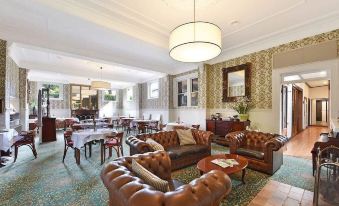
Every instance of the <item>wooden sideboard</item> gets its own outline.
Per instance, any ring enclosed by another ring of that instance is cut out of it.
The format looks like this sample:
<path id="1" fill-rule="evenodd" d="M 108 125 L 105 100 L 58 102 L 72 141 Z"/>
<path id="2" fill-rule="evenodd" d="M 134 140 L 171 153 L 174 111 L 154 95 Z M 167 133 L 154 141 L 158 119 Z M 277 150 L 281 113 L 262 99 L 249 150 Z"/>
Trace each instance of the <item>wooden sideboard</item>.
<path id="1" fill-rule="evenodd" d="M 74 117 L 78 118 L 80 120 L 91 119 L 100 117 L 99 116 L 99 110 L 90 110 L 84 109 L 81 109 L 77 110 L 71 110 L 71 116 Z"/>
<path id="2" fill-rule="evenodd" d="M 42 142 L 45 142 L 56 141 L 56 118 L 44 117 L 42 117 Z"/>
<path id="3" fill-rule="evenodd" d="M 214 142 L 218 144 L 224 145 L 228 145 L 228 140 L 225 139 L 226 134 L 236 131 L 241 131 L 246 129 L 246 127 L 250 125 L 250 121 L 246 121 L 242 122 L 240 121 L 220 120 L 206 120 L 206 130 L 209 131 L 213 132 L 215 135 L 212 140 Z"/>

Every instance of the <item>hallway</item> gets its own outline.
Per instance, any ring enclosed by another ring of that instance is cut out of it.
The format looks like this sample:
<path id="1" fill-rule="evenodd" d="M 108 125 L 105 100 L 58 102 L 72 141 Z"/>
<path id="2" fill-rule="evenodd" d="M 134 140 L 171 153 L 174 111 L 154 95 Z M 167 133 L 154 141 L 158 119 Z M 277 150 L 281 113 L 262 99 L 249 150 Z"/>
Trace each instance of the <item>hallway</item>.
<path id="1" fill-rule="evenodd" d="M 315 126 L 310 126 L 295 136 L 291 138 L 289 142 L 285 145 L 284 155 L 296 156 L 297 157 L 311 158 L 311 151 L 320 134 L 328 132 L 329 129 L 327 127 Z"/>

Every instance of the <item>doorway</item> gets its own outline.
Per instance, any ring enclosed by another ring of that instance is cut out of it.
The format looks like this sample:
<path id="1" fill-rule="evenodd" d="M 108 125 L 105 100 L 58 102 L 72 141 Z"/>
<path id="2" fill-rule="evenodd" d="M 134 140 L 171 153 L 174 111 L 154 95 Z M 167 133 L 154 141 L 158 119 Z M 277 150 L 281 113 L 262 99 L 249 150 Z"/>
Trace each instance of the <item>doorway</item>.
<path id="1" fill-rule="evenodd" d="M 299 87 L 293 84 L 292 89 L 292 131 L 291 135 L 292 137 L 299 133 L 303 130 L 303 90 Z"/>
<path id="2" fill-rule="evenodd" d="M 328 126 L 329 118 L 329 102 L 328 98 L 314 98 L 316 99 L 312 99 L 311 118 L 311 125 L 322 126 Z"/>

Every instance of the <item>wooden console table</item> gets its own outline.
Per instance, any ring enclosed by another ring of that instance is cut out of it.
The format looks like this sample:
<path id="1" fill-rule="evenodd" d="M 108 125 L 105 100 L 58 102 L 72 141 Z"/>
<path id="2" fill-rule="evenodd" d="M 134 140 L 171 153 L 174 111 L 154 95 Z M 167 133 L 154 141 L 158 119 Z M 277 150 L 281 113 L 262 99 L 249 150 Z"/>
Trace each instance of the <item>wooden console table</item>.
<path id="1" fill-rule="evenodd" d="M 228 146 L 229 142 L 225 137 L 228 133 L 236 131 L 242 131 L 246 129 L 246 127 L 250 125 L 250 121 L 246 121 L 242 122 L 241 121 L 221 120 L 206 120 L 206 130 L 209 131 L 213 132 L 215 135 L 212 139 L 212 141 L 218 144 L 224 145 Z"/>

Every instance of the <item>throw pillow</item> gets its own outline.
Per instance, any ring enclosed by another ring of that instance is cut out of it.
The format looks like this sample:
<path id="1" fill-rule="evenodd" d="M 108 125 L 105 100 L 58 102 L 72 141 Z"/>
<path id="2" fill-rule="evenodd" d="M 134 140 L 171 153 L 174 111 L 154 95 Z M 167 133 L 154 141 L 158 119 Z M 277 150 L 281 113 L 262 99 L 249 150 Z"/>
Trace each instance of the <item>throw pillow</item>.
<path id="1" fill-rule="evenodd" d="M 163 146 L 154 140 L 150 138 L 147 138 L 145 142 L 149 144 L 154 151 L 163 151 L 165 150 Z"/>
<path id="2" fill-rule="evenodd" d="M 179 138 L 180 144 L 181 145 L 189 145 L 196 144 L 196 142 L 192 134 L 192 132 L 189 128 L 188 130 L 179 129 L 175 131 L 177 132 Z"/>
<path id="3" fill-rule="evenodd" d="M 132 171 L 147 184 L 152 186 L 157 190 L 164 192 L 166 192 L 170 191 L 169 189 L 169 185 L 168 181 L 163 180 L 152 173 L 145 168 L 141 165 L 134 159 L 132 159 Z"/>

